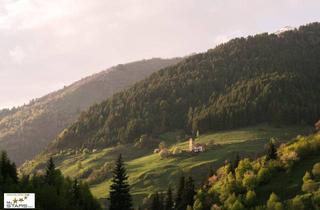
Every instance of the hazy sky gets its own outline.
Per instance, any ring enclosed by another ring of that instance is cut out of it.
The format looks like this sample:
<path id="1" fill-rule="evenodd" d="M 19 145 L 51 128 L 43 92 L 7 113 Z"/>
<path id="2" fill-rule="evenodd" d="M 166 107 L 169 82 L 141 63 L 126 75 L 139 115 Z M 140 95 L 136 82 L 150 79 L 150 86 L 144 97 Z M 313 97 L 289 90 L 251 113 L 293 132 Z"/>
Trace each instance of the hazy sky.
<path id="1" fill-rule="evenodd" d="M 51 91 L 61 88 L 67 84 L 116 64 L 145 58 L 182 56 L 195 52 L 201 52 L 213 47 L 217 44 L 233 37 L 263 32 L 273 32 L 287 25 L 295 26 L 320 20 L 320 0 L 314 0 L 112 0 L 0 0 L 0 108 L 26 103 L 32 98 L 39 97 Z"/>

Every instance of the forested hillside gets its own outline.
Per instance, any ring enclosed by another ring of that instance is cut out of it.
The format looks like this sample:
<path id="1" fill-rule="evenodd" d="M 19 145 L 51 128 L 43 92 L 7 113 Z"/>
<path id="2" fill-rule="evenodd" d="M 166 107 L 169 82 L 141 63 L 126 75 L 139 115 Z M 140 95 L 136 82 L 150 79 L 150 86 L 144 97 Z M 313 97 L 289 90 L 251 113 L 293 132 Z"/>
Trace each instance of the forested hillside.
<path id="1" fill-rule="evenodd" d="M 65 128 L 71 124 L 78 117 L 81 112 L 94 103 L 98 103 L 115 93 L 128 87 L 136 82 L 145 78 L 154 72 L 162 68 L 175 64 L 181 60 L 180 58 L 168 59 L 163 59 L 153 58 L 155 59 L 145 60 L 116 66 L 107 70 L 83 79 L 58 91 L 38 99 L 33 100 L 27 105 L 9 110 L 7 109 L 0 111 L 0 148 L 5 149 L 12 160 L 19 164 L 27 159 L 31 159 L 37 154 Z"/>
<path id="2" fill-rule="evenodd" d="M 266 145 L 266 154 L 258 158 L 245 158 L 237 155 L 232 161 L 226 161 L 223 166 L 213 171 L 205 183 L 198 187 L 197 192 L 194 191 L 194 186 L 191 194 L 196 196 L 186 197 L 187 193 L 181 193 L 181 188 L 186 191 L 186 185 L 179 184 L 177 188 L 172 191 L 176 193 L 175 198 L 181 197 L 179 200 L 175 199 L 175 209 L 200 210 L 283 210 L 306 210 L 319 209 L 320 205 L 320 158 L 319 154 L 320 148 L 320 133 L 307 136 L 299 136 L 287 143 L 278 145 L 280 143 L 272 140 Z M 150 197 L 149 202 L 145 202 L 145 207 L 150 210 L 165 209 L 168 198 L 162 190 Z M 199 171 L 195 171 L 194 174 L 199 174 Z M 182 208 L 176 207 L 183 204 Z M 156 198 L 161 197 L 162 199 Z"/>
<path id="3" fill-rule="evenodd" d="M 291 31 L 287 31 L 279 34 L 261 34 L 244 38 L 237 38 L 230 41 L 206 52 L 192 56 L 175 65 L 155 73 L 143 81 L 139 82 L 129 89 L 116 94 L 111 98 L 84 111 L 77 121 L 61 133 L 50 147 L 52 149 L 62 149 L 70 147 L 87 147 L 91 148 L 104 147 L 121 142 L 123 143 L 136 141 L 142 134 L 156 135 L 160 133 L 176 129 L 183 129 L 189 133 L 199 130 L 203 132 L 210 130 L 226 129 L 266 122 L 281 124 L 313 124 L 320 114 L 320 23 L 313 23 Z"/>

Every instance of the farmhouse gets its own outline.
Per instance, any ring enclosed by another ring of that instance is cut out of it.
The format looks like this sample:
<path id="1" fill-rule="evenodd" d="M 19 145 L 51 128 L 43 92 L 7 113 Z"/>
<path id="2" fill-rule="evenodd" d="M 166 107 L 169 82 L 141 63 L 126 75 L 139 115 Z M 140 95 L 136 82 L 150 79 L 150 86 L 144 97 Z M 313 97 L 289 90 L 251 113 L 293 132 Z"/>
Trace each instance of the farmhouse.
<path id="1" fill-rule="evenodd" d="M 207 145 L 196 143 L 195 144 L 195 140 L 192 138 L 190 138 L 189 141 L 189 150 L 190 152 L 194 152 L 198 153 L 199 152 L 204 152 L 205 150 L 205 146 Z"/>

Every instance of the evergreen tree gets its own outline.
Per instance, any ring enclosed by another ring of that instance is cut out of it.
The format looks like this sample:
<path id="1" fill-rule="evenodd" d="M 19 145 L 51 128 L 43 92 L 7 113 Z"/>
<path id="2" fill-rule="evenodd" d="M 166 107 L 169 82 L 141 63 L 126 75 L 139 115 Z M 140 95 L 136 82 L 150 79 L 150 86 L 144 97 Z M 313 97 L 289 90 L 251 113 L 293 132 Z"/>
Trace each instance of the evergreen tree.
<path id="1" fill-rule="evenodd" d="M 183 195 L 184 204 L 184 208 L 186 208 L 189 204 L 189 206 L 193 206 L 194 201 L 194 197 L 196 193 L 195 191 L 194 180 L 193 181 L 192 177 L 190 177 L 186 180 L 185 187 L 185 191 Z"/>
<path id="2" fill-rule="evenodd" d="M 56 177 L 57 176 L 57 172 L 55 168 L 55 165 L 52 157 L 51 156 L 47 163 L 45 176 L 45 180 L 47 184 L 51 185 L 55 185 Z"/>
<path id="3" fill-rule="evenodd" d="M 169 187 L 166 194 L 165 210 L 172 210 L 174 205 L 173 200 L 172 194 L 172 190 L 170 186 Z"/>
<path id="4" fill-rule="evenodd" d="M 110 210 L 132 210 L 132 200 L 129 190 L 130 192 L 130 187 L 128 183 L 128 177 L 124 165 L 121 154 L 120 153 L 118 160 L 116 161 L 116 165 L 114 169 L 113 174 L 112 183 L 110 189 Z"/>
<path id="5" fill-rule="evenodd" d="M 267 145 L 267 160 L 273 160 L 277 158 L 277 150 L 275 145 L 274 140 L 270 140 L 270 141 Z"/>
<path id="6" fill-rule="evenodd" d="M 153 197 L 151 205 L 151 210 L 158 210 L 160 205 L 160 201 L 159 194 L 158 192 L 154 194 Z"/>
<path id="7" fill-rule="evenodd" d="M 230 169 L 233 174 L 235 174 L 235 169 L 237 168 L 240 161 L 240 157 L 238 153 L 236 154 L 238 155 L 236 155 L 234 160 L 232 161 L 231 165 L 231 169 Z"/>
<path id="8" fill-rule="evenodd" d="M 79 207 L 81 205 L 79 205 L 81 202 L 81 194 L 80 187 L 79 183 L 77 179 L 76 178 L 73 182 L 72 189 L 71 188 L 72 192 L 72 202 L 75 207 Z"/>
<path id="9" fill-rule="evenodd" d="M 183 196 L 185 189 L 185 177 L 183 176 L 181 176 L 180 179 L 177 192 L 175 202 L 175 210 L 186 210 L 184 209 L 183 208 Z"/>

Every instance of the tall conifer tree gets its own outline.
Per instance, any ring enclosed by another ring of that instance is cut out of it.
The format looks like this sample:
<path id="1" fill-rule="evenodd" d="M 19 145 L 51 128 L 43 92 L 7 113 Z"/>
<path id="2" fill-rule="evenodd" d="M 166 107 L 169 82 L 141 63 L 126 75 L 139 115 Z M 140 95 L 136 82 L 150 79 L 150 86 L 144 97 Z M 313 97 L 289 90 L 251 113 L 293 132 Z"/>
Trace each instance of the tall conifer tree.
<path id="1" fill-rule="evenodd" d="M 169 185 L 168 191 L 167 189 L 166 199 L 165 206 L 165 210 L 173 210 L 173 204 L 174 206 L 173 200 L 171 187 Z"/>
<path id="2" fill-rule="evenodd" d="M 112 183 L 110 187 L 110 210 L 132 210 L 132 198 L 129 191 L 130 191 L 130 187 L 128 183 L 128 177 L 124 165 L 121 154 L 120 154 L 116 162 L 116 165 L 114 169 L 113 174 Z"/>

